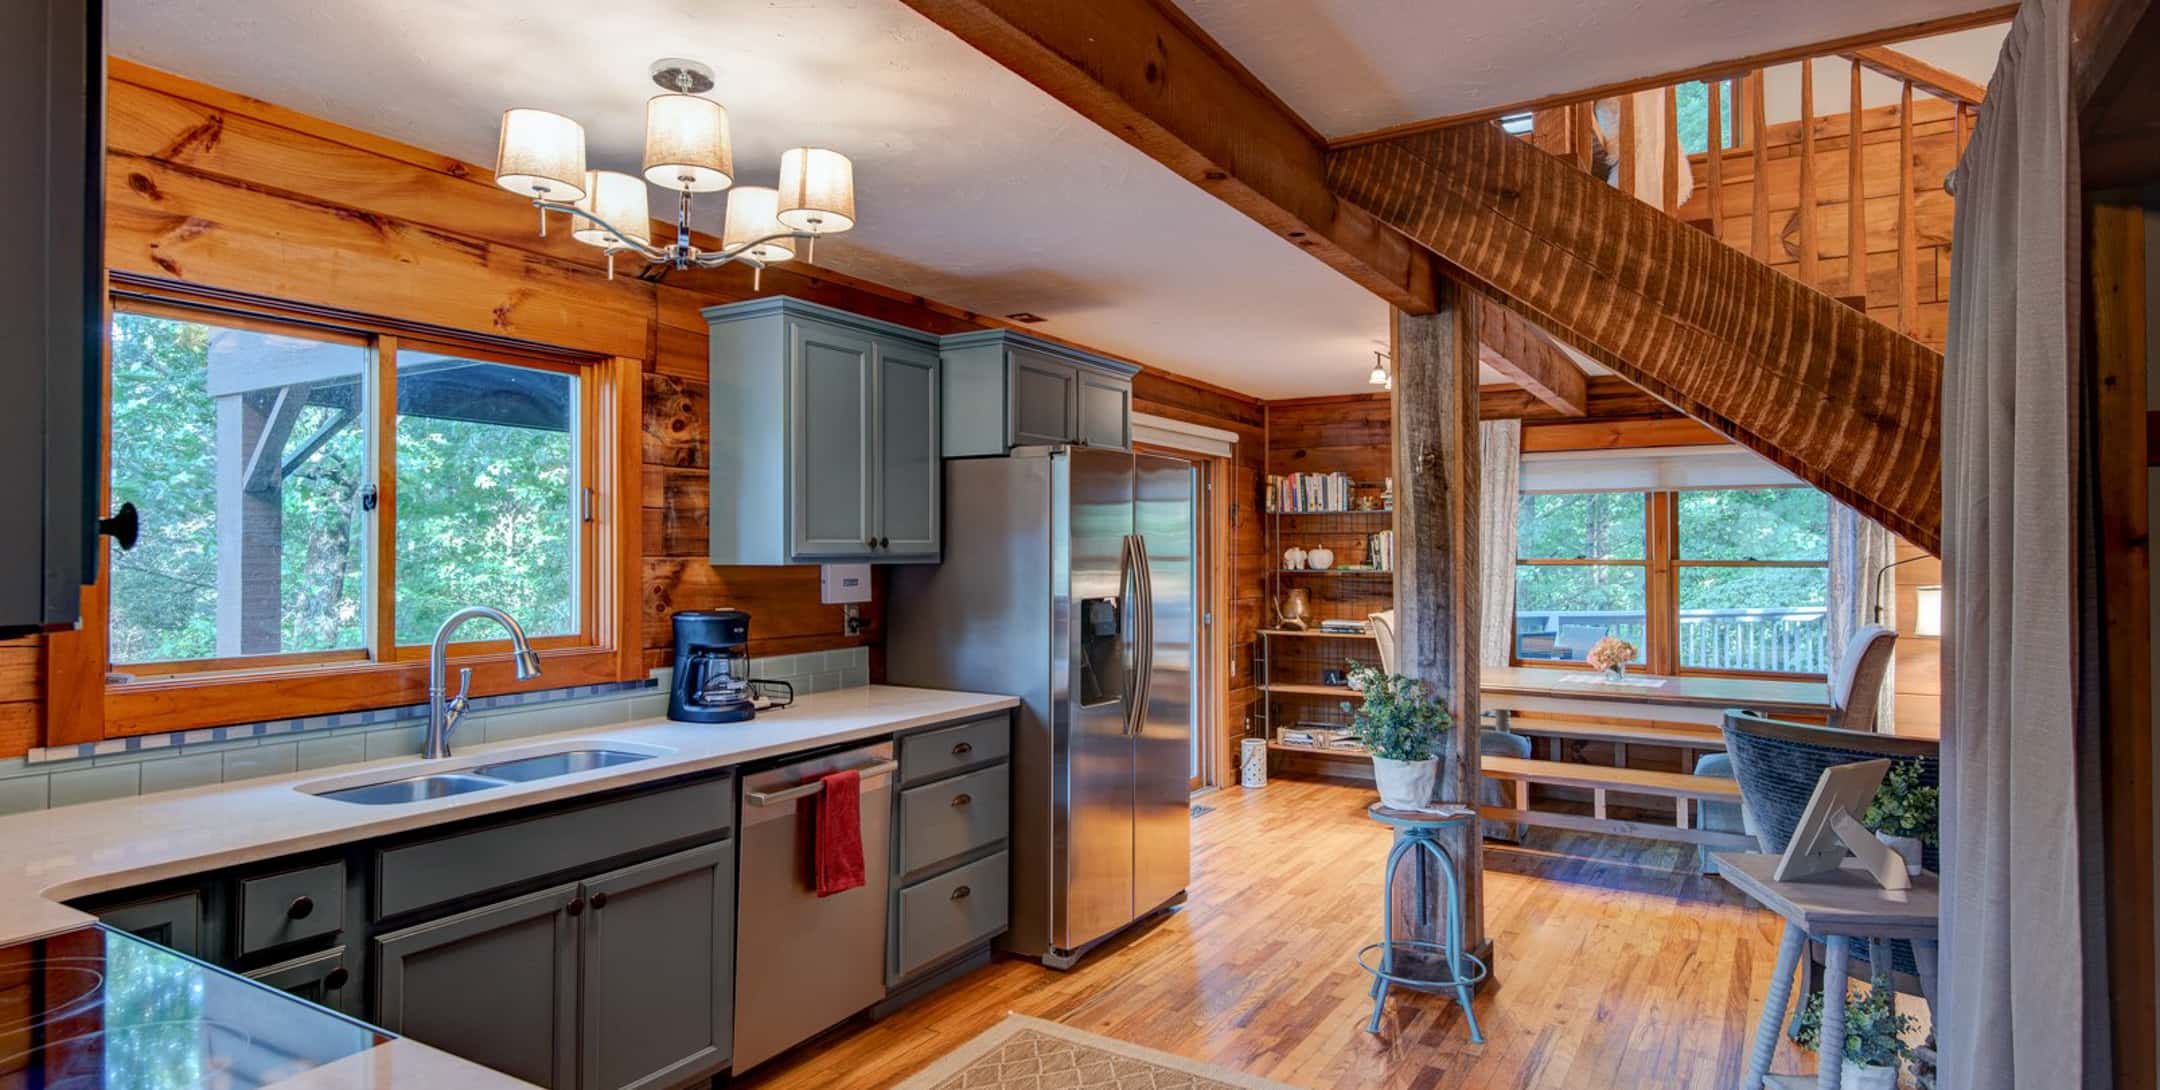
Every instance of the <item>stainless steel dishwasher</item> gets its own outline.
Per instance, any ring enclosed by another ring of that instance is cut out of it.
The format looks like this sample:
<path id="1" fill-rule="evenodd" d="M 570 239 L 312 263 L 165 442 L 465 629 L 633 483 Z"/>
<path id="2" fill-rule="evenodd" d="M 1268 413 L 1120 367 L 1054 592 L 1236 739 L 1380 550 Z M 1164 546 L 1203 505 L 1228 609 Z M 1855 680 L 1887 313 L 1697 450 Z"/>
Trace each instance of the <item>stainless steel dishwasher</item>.
<path id="1" fill-rule="evenodd" d="M 884 998 L 894 754 L 890 741 L 829 752 L 743 776 L 736 948 L 735 1014 L 732 1071 L 740 1073 L 870 1006 Z M 863 887 L 820 899 L 815 890 L 813 863 L 814 840 L 809 811 L 827 773 L 854 768 L 861 773 L 861 815 L 866 881 Z"/>

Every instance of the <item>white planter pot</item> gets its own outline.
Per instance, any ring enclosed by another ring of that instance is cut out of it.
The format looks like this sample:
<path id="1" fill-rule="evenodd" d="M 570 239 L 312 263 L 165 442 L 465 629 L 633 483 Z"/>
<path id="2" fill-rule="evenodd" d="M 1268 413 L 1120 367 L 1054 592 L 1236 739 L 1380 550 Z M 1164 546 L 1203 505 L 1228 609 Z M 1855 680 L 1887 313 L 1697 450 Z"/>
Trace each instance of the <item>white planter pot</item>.
<path id="1" fill-rule="evenodd" d="M 1841 1090 L 1897 1090 L 1898 1070 L 1896 1066 L 1862 1066 L 1847 1060 L 1841 1071 Z"/>
<path id="2" fill-rule="evenodd" d="M 1433 799 L 1440 761 L 1437 757 L 1421 761 L 1404 761 L 1372 756 L 1376 783 L 1383 804 L 1394 809 L 1417 809 L 1430 805 Z"/>
<path id="3" fill-rule="evenodd" d="M 1877 838 L 1896 852 L 1905 862 L 1909 875 L 1918 875 L 1922 872 L 1923 846 L 1922 841 L 1916 837 L 1895 836 L 1878 832 Z"/>

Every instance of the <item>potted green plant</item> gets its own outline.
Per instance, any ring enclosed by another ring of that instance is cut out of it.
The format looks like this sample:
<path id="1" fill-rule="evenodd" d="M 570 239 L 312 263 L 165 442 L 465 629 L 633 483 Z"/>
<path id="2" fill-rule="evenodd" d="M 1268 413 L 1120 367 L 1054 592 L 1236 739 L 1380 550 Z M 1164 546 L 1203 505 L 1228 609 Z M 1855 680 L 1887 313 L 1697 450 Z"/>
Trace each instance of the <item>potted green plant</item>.
<path id="1" fill-rule="evenodd" d="M 1844 1065 L 1841 1072 L 1840 1090 L 1896 1090 L 1899 1062 L 1911 1053 L 1903 1038 L 1916 1028 L 1915 1018 L 1896 1012 L 1894 993 L 1884 980 L 1876 979 L 1858 999 L 1849 997 L 1845 1007 Z M 1803 1012 L 1796 1041 L 1803 1047 L 1817 1052 L 1821 1063 L 1822 1037 L 1822 995 L 1811 995 Z"/>
<path id="2" fill-rule="evenodd" d="M 1362 703 L 1354 707 L 1346 701 L 1343 707 L 1353 713 L 1350 733 L 1368 747 L 1382 804 L 1395 809 L 1418 809 L 1431 804 L 1438 773 L 1440 745 L 1453 725 L 1450 715 L 1423 682 L 1352 661 L 1348 671 L 1350 686 L 1362 694 Z"/>
<path id="3" fill-rule="evenodd" d="M 1923 783 L 1924 769 L 1918 761 L 1900 761 L 1894 763 L 1862 818 L 1863 824 L 1904 859 L 1909 873 L 1917 875 L 1922 870 L 1923 846 L 1937 842 L 1939 791 Z"/>

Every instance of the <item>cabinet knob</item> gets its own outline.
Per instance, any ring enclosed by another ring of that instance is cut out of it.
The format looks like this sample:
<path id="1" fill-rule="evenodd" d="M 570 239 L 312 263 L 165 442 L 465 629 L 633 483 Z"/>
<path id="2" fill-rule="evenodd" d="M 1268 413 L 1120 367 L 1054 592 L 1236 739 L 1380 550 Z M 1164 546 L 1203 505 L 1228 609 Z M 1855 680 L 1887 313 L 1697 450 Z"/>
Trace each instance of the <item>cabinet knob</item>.
<path id="1" fill-rule="evenodd" d="M 971 887 L 963 885 L 956 888 L 951 894 L 950 899 L 956 901 L 965 899 L 971 895 Z"/>
<path id="2" fill-rule="evenodd" d="M 972 801 L 971 795 L 966 793 L 962 793 L 955 796 L 951 801 L 950 805 L 955 808 L 967 805 Z"/>
<path id="3" fill-rule="evenodd" d="M 596 910 L 605 909 L 609 899 L 607 893 L 603 891 L 594 893 L 591 898 L 591 906 Z"/>
<path id="4" fill-rule="evenodd" d="M 341 989 L 349 982 L 350 974 L 345 967 L 341 966 L 334 969 L 324 977 L 323 982 L 324 987 L 331 990 Z"/>
<path id="5" fill-rule="evenodd" d="M 288 918 L 292 920 L 303 920 L 311 916 L 316 905 L 310 896 L 302 895 L 290 902 L 287 911 Z"/>
<path id="6" fill-rule="evenodd" d="M 569 916 L 580 916 L 584 910 L 585 904 L 584 900 L 579 898 L 573 898 L 567 905 L 565 910 Z"/>
<path id="7" fill-rule="evenodd" d="M 952 747 L 951 753 L 955 756 L 963 756 L 972 752 L 972 743 L 964 741 L 956 744 Z"/>
<path id="8" fill-rule="evenodd" d="M 866 547 L 875 548 L 877 545 L 877 538 L 873 536 L 865 539 Z"/>

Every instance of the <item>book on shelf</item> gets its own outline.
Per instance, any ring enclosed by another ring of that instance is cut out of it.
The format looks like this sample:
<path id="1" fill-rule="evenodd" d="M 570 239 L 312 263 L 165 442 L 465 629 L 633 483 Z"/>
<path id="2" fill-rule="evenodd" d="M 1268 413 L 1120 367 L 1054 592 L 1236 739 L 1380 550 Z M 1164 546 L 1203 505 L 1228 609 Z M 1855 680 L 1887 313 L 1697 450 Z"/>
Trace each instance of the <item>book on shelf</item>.
<path id="1" fill-rule="evenodd" d="M 1366 752 L 1366 745 L 1343 729 L 1311 726 L 1283 727 L 1278 736 L 1278 741 L 1285 745 L 1322 750 L 1330 750 L 1346 752 Z"/>
<path id="2" fill-rule="evenodd" d="M 1322 632 L 1360 635 L 1369 634 L 1370 626 L 1368 622 L 1351 620 L 1321 620 L 1317 629 Z"/>
<path id="3" fill-rule="evenodd" d="M 1347 473 L 1295 473 L 1287 475 L 1270 475 L 1267 480 L 1266 508 L 1269 513 L 1346 512 L 1355 510 L 1353 494 L 1357 484 Z"/>
<path id="4" fill-rule="evenodd" d="M 1394 569 L 1395 547 L 1395 533 L 1392 529 L 1367 534 L 1366 545 L 1368 563 L 1377 571 L 1390 571 Z"/>

